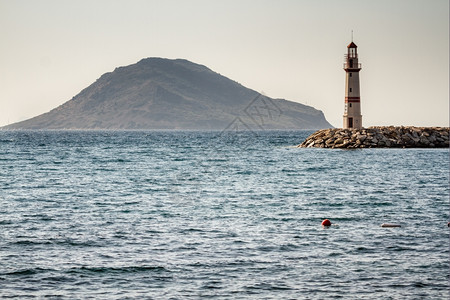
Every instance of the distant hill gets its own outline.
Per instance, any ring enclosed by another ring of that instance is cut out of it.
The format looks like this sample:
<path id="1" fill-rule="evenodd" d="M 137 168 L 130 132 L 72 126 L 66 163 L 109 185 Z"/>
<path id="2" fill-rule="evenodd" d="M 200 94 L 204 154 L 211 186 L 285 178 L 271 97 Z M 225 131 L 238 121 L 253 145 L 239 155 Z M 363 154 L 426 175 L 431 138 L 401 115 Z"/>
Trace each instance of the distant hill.
<path id="1" fill-rule="evenodd" d="M 70 100 L 51 111 L 30 119 L 3 127 L 3 129 L 189 129 L 195 130 L 250 129 L 319 129 L 332 127 L 325 118 L 322 112 L 306 105 L 281 99 L 274 99 L 264 96 L 201 65 L 180 59 L 146 58 L 130 66 L 116 68 L 113 72 L 105 74 Z"/>

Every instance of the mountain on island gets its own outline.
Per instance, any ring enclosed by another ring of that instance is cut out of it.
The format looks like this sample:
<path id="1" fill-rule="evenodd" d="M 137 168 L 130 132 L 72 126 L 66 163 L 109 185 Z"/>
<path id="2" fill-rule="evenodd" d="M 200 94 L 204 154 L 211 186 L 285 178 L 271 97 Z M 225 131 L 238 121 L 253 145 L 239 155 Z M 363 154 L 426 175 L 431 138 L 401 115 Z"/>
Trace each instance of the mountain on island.
<path id="1" fill-rule="evenodd" d="M 70 100 L 48 112 L 30 119 L 3 127 L 5 129 L 144 129 L 217 130 L 230 129 L 237 130 L 260 129 L 318 129 L 331 127 L 320 110 L 298 103 L 281 99 L 273 99 L 260 94 L 201 65 L 181 59 L 146 58 L 133 65 L 117 68 L 112 72 L 106 73 Z"/>

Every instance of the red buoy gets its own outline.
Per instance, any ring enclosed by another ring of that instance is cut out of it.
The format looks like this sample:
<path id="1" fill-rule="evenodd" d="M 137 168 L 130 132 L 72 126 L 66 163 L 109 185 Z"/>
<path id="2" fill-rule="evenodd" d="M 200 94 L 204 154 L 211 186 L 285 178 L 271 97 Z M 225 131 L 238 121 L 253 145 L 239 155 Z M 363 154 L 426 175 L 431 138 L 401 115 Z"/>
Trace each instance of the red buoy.
<path id="1" fill-rule="evenodd" d="M 331 226 L 331 221 L 327 219 L 326 219 L 322 221 L 322 226 Z"/>

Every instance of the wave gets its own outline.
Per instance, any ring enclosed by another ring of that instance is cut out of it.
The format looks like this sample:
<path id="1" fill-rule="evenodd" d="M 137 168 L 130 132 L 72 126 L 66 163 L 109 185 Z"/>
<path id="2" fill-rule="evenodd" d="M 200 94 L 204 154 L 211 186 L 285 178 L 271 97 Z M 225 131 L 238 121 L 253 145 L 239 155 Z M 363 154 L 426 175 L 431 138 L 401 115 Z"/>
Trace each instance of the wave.
<path id="1" fill-rule="evenodd" d="M 164 267 L 160 266 L 137 266 L 115 267 L 83 267 L 85 266 L 77 268 L 71 268 L 67 273 L 84 273 L 82 274 L 91 273 L 99 274 L 124 273 L 131 273 L 150 272 L 154 272 L 158 273 L 163 272 L 171 272 Z"/>
<path id="2" fill-rule="evenodd" d="M 5 272 L 0 273 L 0 276 L 15 276 L 34 275 L 44 273 L 84 273 L 82 274 L 91 273 L 101 273 L 105 274 L 116 273 L 128 273 L 151 272 L 171 272 L 164 267 L 160 266 L 136 266 L 114 267 L 84 267 L 74 267 L 66 270 L 62 270 L 39 268 L 34 268 L 18 269 L 13 271 Z"/>

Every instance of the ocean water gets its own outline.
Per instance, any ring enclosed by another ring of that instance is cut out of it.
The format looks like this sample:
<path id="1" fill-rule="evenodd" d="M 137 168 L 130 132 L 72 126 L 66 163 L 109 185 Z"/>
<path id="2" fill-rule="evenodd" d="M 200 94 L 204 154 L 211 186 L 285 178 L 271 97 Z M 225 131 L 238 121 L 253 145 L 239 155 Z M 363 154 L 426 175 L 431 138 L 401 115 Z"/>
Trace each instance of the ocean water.
<path id="1" fill-rule="evenodd" d="M 445 149 L 379 149 L 343 150 L 295 148 L 311 131 L 233 132 L 58 131 L 0 131 L 0 297 L 84 299 L 449 299 L 449 150 Z M 380 228 L 381 223 L 399 223 L 401 228 Z M 335 224 L 324 229 L 320 223 L 326 217 Z"/>

